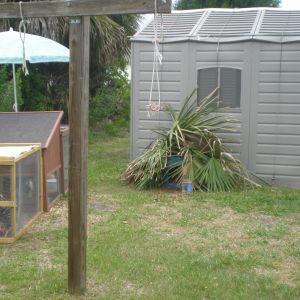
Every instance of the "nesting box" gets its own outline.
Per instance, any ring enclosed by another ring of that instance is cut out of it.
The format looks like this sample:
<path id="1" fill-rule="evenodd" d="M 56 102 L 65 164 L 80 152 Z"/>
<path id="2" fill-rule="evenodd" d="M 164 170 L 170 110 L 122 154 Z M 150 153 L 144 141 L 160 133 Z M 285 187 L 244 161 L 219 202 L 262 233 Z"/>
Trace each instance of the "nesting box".
<path id="1" fill-rule="evenodd" d="M 21 236 L 32 223 L 37 216 L 42 212 L 42 195 L 41 146 L 34 144 L 0 144 L 0 243 L 8 243 L 13 242 Z"/>

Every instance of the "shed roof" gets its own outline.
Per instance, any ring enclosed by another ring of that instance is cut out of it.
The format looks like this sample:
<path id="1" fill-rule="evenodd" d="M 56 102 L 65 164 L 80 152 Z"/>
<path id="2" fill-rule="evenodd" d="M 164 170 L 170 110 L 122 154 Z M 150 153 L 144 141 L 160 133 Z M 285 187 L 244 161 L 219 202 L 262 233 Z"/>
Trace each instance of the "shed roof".
<path id="1" fill-rule="evenodd" d="M 275 8 L 249 8 L 245 9 L 207 9 L 180 11 L 174 11 L 170 14 L 163 14 L 158 19 L 158 36 L 163 43 L 189 40 L 203 42 L 228 42 L 244 40 L 259 40 L 280 43 L 292 42 L 300 40 L 300 10 L 286 10 Z M 152 41 L 154 37 L 153 18 L 131 39 L 134 41 Z"/>
<path id="2" fill-rule="evenodd" d="M 60 124 L 63 112 L 59 111 L 53 112 L 28 112 L 8 113 L 0 112 L 0 143 L 40 143 L 42 146 L 42 148 L 47 148 L 56 127 Z"/>

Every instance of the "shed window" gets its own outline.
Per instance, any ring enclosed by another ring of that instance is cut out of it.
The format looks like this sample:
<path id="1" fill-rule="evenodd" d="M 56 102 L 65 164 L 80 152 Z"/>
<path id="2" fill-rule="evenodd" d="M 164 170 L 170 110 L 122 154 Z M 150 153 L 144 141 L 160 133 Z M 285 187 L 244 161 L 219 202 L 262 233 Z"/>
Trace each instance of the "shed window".
<path id="1" fill-rule="evenodd" d="M 238 108 L 240 107 L 241 91 L 241 70 L 232 68 L 225 68 L 207 68 L 198 70 L 198 77 L 197 81 L 198 87 L 198 102 L 205 97 L 211 93 L 216 87 L 220 86 L 219 93 L 219 104 L 221 107 Z"/>

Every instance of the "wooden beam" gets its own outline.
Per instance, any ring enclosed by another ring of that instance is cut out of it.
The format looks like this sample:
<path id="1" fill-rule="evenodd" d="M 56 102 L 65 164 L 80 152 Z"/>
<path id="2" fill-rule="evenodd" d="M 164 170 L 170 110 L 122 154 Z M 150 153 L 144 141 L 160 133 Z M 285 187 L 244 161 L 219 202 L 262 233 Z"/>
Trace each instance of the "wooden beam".
<path id="1" fill-rule="evenodd" d="M 24 17 L 51 17 L 76 16 L 110 15 L 117 14 L 139 14 L 154 13 L 154 0 L 75 0 L 56 0 L 54 1 L 22 2 L 22 12 Z M 0 18 L 20 18 L 20 10 L 18 2 L 14 3 L 9 2 L 0 4 Z M 163 13 L 169 13 L 171 10 L 171 0 L 166 0 L 166 4 L 163 0 L 157 0 L 157 11 Z"/>
<path id="2" fill-rule="evenodd" d="M 68 241 L 69 245 L 68 250 L 68 280 L 69 292 L 74 295 L 84 295 L 86 288 L 86 250 L 87 228 L 87 161 L 88 127 L 89 84 L 89 44 L 90 40 L 89 33 L 90 22 L 88 17 L 80 17 L 72 18 L 70 24 L 70 33 L 69 37 L 70 49 L 69 80 L 70 97 L 69 110 L 70 140 L 70 157 L 69 180 L 69 230 Z"/>

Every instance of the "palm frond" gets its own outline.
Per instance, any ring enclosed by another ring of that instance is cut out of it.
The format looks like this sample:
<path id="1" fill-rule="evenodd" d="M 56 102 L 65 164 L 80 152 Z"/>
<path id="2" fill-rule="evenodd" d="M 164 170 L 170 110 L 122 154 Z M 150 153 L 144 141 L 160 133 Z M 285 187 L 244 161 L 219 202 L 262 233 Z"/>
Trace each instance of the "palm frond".
<path id="1" fill-rule="evenodd" d="M 171 117 L 173 123 L 170 129 L 162 128 L 155 131 L 161 136 L 152 147 L 130 164 L 125 173 L 125 180 L 129 174 L 129 182 L 134 182 L 139 188 L 153 186 L 160 186 L 167 180 L 173 180 L 179 184 L 188 179 L 193 182 L 194 189 L 208 192 L 229 191 L 244 185 L 254 186 L 257 184 L 251 179 L 251 175 L 247 170 L 245 166 L 230 153 L 230 149 L 226 145 L 227 139 L 219 136 L 219 133 L 234 132 L 235 128 L 231 124 L 237 121 L 231 116 L 220 112 L 218 105 L 218 89 L 215 89 L 197 105 L 195 99 L 196 90 L 194 90 L 186 100 L 179 112 L 175 111 L 171 106 L 167 105 L 166 110 Z M 176 164 L 168 164 L 168 156 L 177 155 L 182 157 L 181 162 Z M 163 163 L 158 163 L 163 159 Z"/>

